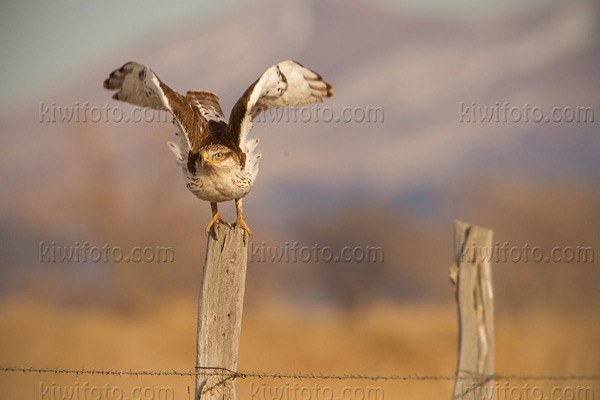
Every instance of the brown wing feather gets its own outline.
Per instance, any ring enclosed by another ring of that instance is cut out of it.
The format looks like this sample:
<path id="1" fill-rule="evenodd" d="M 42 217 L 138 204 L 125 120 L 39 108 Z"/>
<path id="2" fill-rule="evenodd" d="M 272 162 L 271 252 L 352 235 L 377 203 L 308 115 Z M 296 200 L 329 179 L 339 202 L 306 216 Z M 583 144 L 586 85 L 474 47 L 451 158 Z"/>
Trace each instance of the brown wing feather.
<path id="1" fill-rule="evenodd" d="M 208 120 L 226 120 L 224 115 L 220 104 L 218 95 L 212 92 L 204 91 L 187 91 L 186 97 L 196 105 L 200 110 L 202 115 Z"/>
<path id="2" fill-rule="evenodd" d="M 241 148 L 239 138 L 239 128 L 233 134 L 226 121 L 217 95 L 211 92 L 203 91 L 189 91 L 184 96 L 163 83 L 153 71 L 141 64 L 134 62 L 129 62 L 110 74 L 109 78 L 104 81 L 103 85 L 106 89 L 118 91 L 113 95 L 114 99 L 140 106 L 170 111 L 185 136 L 188 149 L 188 169 L 193 170 L 200 149 L 211 144 L 221 144 L 230 148 L 238 154 L 242 165 L 245 161 L 245 155 Z M 242 126 L 241 120 L 248 111 L 248 102 L 252 87 L 247 90 L 246 100 L 237 105 L 232 114 L 232 120 L 240 119 L 239 123 L 235 123 L 235 127 Z"/>
<path id="3" fill-rule="evenodd" d="M 315 72 L 294 61 L 283 61 L 269 68 L 250 86 L 236 103 L 230 117 L 229 131 L 232 138 L 243 149 L 246 145 L 247 136 L 252 127 L 252 120 L 264 110 L 270 108 L 296 107 L 309 104 L 322 102 L 324 98 L 333 97 L 332 86 L 323 80 L 321 76 Z"/>
<path id="4" fill-rule="evenodd" d="M 166 110 L 171 113 L 186 137 L 190 155 L 196 154 L 199 150 L 212 136 L 209 122 L 204 118 L 202 104 L 212 110 L 222 112 L 216 95 L 205 92 L 189 92 L 187 97 L 182 95 L 162 82 L 153 71 L 141 64 L 134 62 L 129 62 L 110 74 L 109 78 L 104 81 L 103 85 L 106 89 L 118 91 L 113 95 L 114 99 L 140 106 Z"/>
<path id="5" fill-rule="evenodd" d="M 244 143 L 241 143 L 241 134 L 245 119 L 251 121 L 252 118 L 248 109 L 250 101 L 250 97 L 258 81 L 258 79 L 250 86 L 238 100 L 234 106 L 231 112 L 229 123 L 228 131 L 232 141 L 236 143 L 241 147 Z"/>

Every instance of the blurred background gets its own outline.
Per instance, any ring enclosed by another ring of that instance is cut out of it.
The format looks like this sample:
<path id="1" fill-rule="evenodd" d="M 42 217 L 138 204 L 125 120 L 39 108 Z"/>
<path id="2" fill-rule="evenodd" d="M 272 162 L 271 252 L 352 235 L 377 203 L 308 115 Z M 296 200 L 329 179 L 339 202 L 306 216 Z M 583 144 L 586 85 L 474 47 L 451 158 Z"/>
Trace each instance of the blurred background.
<path id="1" fill-rule="evenodd" d="M 199 89 L 217 92 L 226 115 L 240 95 L 269 65 L 292 58 L 317 71 L 334 86 L 335 97 L 322 105 L 339 117 L 344 109 L 379 109 L 381 118 L 343 122 L 273 120 L 268 112 L 257 122 L 251 135 L 261 139 L 261 173 L 244 203 L 246 220 L 252 231 L 239 364 L 239 371 L 451 375 L 456 367 L 457 324 L 454 294 L 447 275 L 453 260 L 453 221 L 459 219 L 494 229 L 494 243 L 538 247 L 548 254 L 553 247 L 591 248 L 594 258 L 567 262 L 500 261 L 493 264 L 496 313 L 497 372 L 508 374 L 598 374 L 600 370 L 600 184 L 600 68 L 600 3 L 591 1 L 472 2 L 323 0 L 200 2 L 80 2 L 66 0 L 5 3 L 0 6 L 1 55 L 0 218 L 0 365 L 73 368 L 192 370 L 195 360 L 196 311 L 211 207 L 189 193 L 165 141 L 174 140 L 174 126 L 164 121 L 133 123 L 60 118 L 60 110 L 81 106 L 121 108 L 126 116 L 134 107 L 113 101 L 101 81 L 127 61 L 143 62 L 176 91 Z M 0 373 L 0 397 L 10 399 L 52 398 L 40 388 L 76 384 L 173 387 L 175 398 L 187 399 L 192 378 L 122 378 Z M 86 242 L 93 247 L 117 247 L 127 254 L 135 247 L 170 248 L 173 261 L 136 263 L 50 259 L 51 248 L 81 246 Z M 296 242 L 301 247 L 328 247 L 337 255 L 344 247 L 379 248 L 384 257 L 376 262 L 295 262 L 257 256 L 253 248 L 287 248 Z M 505 105 L 538 107 L 548 116 L 554 107 L 592 109 L 592 119 L 567 122 L 483 121 L 477 108 Z M 322 382 L 321 386 L 382 387 L 386 399 L 450 397 L 452 382 Z M 260 398 L 252 390 L 258 385 L 283 386 L 294 381 L 239 380 L 238 398 Z M 567 381 L 559 385 L 592 387 L 600 397 L 598 382 Z M 226 218 L 235 219 L 233 204 L 220 205 Z M 551 389 L 557 382 L 535 382 Z"/>

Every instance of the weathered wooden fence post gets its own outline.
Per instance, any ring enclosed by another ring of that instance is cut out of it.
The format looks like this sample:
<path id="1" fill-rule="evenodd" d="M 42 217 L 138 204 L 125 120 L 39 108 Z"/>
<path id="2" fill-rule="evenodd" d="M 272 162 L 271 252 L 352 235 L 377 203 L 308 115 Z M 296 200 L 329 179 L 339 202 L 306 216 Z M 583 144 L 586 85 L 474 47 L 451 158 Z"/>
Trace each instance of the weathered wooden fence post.
<path id="1" fill-rule="evenodd" d="M 244 232 L 240 229 L 236 229 L 220 224 L 217 228 L 217 236 L 209 235 L 199 299 L 196 371 L 218 373 L 218 375 L 197 375 L 195 385 L 195 400 L 236 400 L 234 379 L 228 371 L 237 371 L 237 365 L 247 264 L 247 246 L 244 240 Z"/>
<path id="2" fill-rule="evenodd" d="M 493 230 L 457 221 L 455 221 L 455 263 L 451 268 L 450 277 L 455 286 L 458 311 L 459 329 L 457 375 L 453 392 L 453 399 L 475 399 L 490 398 L 493 390 L 494 358 L 495 347 L 494 338 L 494 311 L 491 267 Z"/>

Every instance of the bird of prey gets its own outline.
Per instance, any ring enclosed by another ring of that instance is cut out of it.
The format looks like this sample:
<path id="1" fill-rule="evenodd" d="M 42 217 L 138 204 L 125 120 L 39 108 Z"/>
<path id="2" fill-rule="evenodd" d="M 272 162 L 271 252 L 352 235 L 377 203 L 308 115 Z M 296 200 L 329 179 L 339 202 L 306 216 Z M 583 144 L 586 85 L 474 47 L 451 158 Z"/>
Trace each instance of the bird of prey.
<path id="1" fill-rule="evenodd" d="M 326 98 L 333 96 L 332 87 L 317 73 L 294 61 L 284 61 L 268 68 L 244 93 L 234 106 L 228 122 L 225 117 L 216 94 L 208 91 L 190 91 L 184 96 L 164 84 L 151 69 L 135 62 L 129 62 L 111 73 L 103 84 L 104 88 L 117 91 L 112 98 L 139 106 L 168 111 L 172 114 L 174 123 L 177 128 L 178 143 L 167 142 L 182 169 L 187 188 L 199 198 L 211 202 L 212 218 L 206 229 L 207 234 L 219 224 L 231 225 L 220 217 L 217 203 L 235 200 L 237 215 L 235 226 L 244 230 L 244 237 L 252 233 L 244 221 L 242 209 L 242 199 L 251 191 L 258 172 L 258 161 L 262 154 L 254 152 L 259 139 L 249 139 L 248 135 L 253 126 L 252 121 L 263 111 L 270 108 L 294 107 L 321 102 Z"/>

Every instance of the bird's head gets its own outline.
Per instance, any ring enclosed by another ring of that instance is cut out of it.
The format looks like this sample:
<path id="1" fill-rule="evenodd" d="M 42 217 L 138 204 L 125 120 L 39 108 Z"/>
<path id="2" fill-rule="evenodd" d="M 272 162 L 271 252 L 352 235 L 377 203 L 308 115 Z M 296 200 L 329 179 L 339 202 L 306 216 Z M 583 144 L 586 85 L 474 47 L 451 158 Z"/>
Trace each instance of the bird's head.
<path id="1" fill-rule="evenodd" d="M 203 170 L 213 170 L 217 171 L 230 170 L 238 165 L 238 157 L 236 153 L 228 147 L 221 145 L 210 145 L 200 149 L 200 165 Z"/>

